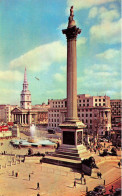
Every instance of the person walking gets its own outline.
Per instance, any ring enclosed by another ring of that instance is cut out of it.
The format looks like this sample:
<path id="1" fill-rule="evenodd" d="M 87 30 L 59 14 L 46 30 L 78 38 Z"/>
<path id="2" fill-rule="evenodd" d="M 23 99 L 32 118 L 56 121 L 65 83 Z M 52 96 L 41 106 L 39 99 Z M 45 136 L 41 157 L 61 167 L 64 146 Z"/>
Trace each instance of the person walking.
<path id="1" fill-rule="evenodd" d="M 12 172 L 12 176 L 14 176 L 14 169 Z"/>
<path id="2" fill-rule="evenodd" d="M 39 181 L 37 184 L 37 189 L 40 189 L 39 185 Z"/>
<path id="3" fill-rule="evenodd" d="M 104 141 L 104 149 L 106 145 Z"/>
<path id="4" fill-rule="evenodd" d="M 101 180 L 102 176 L 101 171 L 99 174 Z"/>
<path id="5" fill-rule="evenodd" d="M 74 180 L 74 186 L 76 189 L 76 180 Z"/>
<path id="6" fill-rule="evenodd" d="M 29 182 L 30 180 L 30 173 L 29 175 Z"/>
<path id="7" fill-rule="evenodd" d="M 82 183 L 82 176 L 81 178 L 81 185 Z"/>
<path id="8" fill-rule="evenodd" d="M 84 177 L 84 185 L 86 185 L 86 179 Z"/>
<path id="9" fill-rule="evenodd" d="M 97 172 L 97 176 L 99 179 L 99 172 Z"/>
<path id="10" fill-rule="evenodd" d="M 118 165 L 120 169 L 120 162 L 118 162 Z"/>
<path id="11" fill-rule="evenodd" d="M 84 174 L 83 172 L 81 177 L 84 178 Z"/>

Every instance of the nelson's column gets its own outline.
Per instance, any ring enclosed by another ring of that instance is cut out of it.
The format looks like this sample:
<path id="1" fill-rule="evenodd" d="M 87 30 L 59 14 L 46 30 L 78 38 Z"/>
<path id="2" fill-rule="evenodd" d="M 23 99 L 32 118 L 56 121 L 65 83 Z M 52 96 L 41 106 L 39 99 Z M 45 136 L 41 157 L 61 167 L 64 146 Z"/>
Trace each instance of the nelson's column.
<path id="1" fill-rule="evenodd" d="M 62 134 L 62 138 L 61 145 L 52 155 L 53 156 L 47 156 L 43 158 L 43 161 L 49 163 L 72 167 L 77 168 L 81 168 L 81 164 L 82 152 L 85 152 L 86 150 L 85 146 L 83 146 L 83 130 L 86 126 L 78 119 L 77 114 L 77 71 L 76 50 L 76 41 L 77 35 L 81 33 L 80 29 L 76 27 L 75 21 L 73 19 L 74 15 L 73 14 L 73 5 L 70 10 L 70 13 L 68 25 L 67 29 L 62 30 L 63 34 L 65 34 L 67 38 L 67 116 L 65 120 L 66 121 L 59 125 L 61 129 Z"/>
<path id="2" fill-rule="evenodd" d="M 83 145 L 83 128 L 87 127 L 78 119 L 77 112 L 77 63 L 76 44 L 76 39 L 79 33 L 80 34 L 81 33 L 81 29 L 77 28 L 75 23 L 73 11 L 73 5 L 70 9 L 70 13 L 68 25 L 67 29 L 62 30 L 62 33 L 66 35 L 67 41 L 67 116 L 65 120 L 60 126 L 62 133 L 62 143 L 59 149 L 61 152 L 61 148 L 64 151 L 71 151 L 71 153 L 75 152 L 76 155 L 76 151 L 78 153 L 81 158 L 81 155 L 80 155 L 85 149 L 85 147 Z"/>

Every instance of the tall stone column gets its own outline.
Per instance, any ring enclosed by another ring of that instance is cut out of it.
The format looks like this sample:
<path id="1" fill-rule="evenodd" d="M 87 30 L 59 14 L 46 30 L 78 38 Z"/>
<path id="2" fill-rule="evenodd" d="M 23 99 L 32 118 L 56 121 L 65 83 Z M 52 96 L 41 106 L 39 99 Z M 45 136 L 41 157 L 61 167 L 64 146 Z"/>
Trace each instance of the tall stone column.
<path id="1" fill-rule="evenodd" d="M 68 25 L 67 29 L 62 30 L 62 33 L 66 35 L 67 41 L 67 116 L 65 120 L 66 121 L 59 125 L 61 129 L 62 133 L 62 143 L 61 147 L 64 148 L 65 148 L 66 152 L 69 148 L 83 149 L 83 128 L 87 127 L 78 119 L 77 112 L 77 63 L 76 44 L 77 35 L 81 33 L 81 29 L 77 28 L 74 20 L 73 19 L 74 16 L 73 11 L 73 5 L 70 9 L 70 13 Z"/>
<path id="2" fill-rule="evenodd" d="M 69 21 L 68 28 L 64 30 L 62 30 L 63 34 L 66 34 L 67 42 L 67 116 L 66 121 L 78 121 L 77 112 L 77 64 L 76 47 L 76 41 L 77 35 L 81 33 L 81 31 L 80 29 L 76 27 L 75 22 L 73 19 L 74 14 L 71 19 L 71 15 L 69 18 Z"/>

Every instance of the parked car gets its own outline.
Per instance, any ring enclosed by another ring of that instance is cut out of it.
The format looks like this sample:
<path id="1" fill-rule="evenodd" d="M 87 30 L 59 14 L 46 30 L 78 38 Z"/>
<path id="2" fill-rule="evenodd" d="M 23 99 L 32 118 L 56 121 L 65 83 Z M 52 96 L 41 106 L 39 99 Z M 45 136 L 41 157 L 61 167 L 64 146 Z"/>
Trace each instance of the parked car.
<path id="1" fill-rule="evenodd" d="M 103 195 L 106 191 L 105 187 L 101 185 L 97 186 L 96 186 L 93 191 L 97 193 L 99 194 L 97 195 Z"/>
<path id="2" fill-rule="evenodd" d="M 102 138 L 101 137 L 100 142 L 108 142 L 108 139 L 104 138 Z"/>
<path id="3" fill-rule="evenodd" d="M 114 196 L 121 196 L 122 190 L 121 188 L 116 188 L 115 191 Z"/>
<path id="4" fill-rule="evenodd" d="M 94 191 L 90 191 L 88 192 L 87 192 L 86 196 L 99 196 L 97 195 L 99 194 Z"/>

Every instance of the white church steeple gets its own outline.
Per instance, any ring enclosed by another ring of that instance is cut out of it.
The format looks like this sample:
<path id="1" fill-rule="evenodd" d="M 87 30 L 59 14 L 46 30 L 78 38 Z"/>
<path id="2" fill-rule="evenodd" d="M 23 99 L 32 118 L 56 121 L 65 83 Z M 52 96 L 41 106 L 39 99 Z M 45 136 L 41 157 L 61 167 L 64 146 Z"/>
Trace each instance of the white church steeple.
<path id="1" fill-rule="evenodd" d="M 25 69 L 24 76 L 23 89 L 20 96 L 20 107 L 24 109 L 31 109 L 31 94 L 29 90 L 28 89 L 28 83 L 27 79 L 26 68 Z"/>

